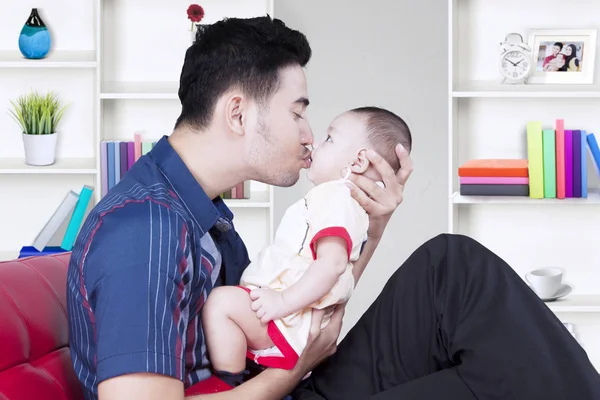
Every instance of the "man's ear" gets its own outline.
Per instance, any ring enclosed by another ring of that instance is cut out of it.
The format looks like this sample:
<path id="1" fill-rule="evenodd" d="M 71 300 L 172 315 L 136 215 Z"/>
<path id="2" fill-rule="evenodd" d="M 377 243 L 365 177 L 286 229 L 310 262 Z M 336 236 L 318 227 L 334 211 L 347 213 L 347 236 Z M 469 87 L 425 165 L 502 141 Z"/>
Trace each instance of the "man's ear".
<path id="1" fill-rule="evenodd" d="M 246 103 L 244 97 L 238 94 L 235 94 L 229 97 L 228 97 L 225 103 L 225 115 L 227 127 L 233 132 L 238 135 L 243 135 L 245 131 L 245 109 Z"/>
<path id="2" fill-rule="evenodd" d="M 356 158 L 353 162 L 350 167 L 352 172 L 354 173 L 361 174 L 365 172 L 368 168 L 370 163 L 369 162 L 368 158 L 366 156 L 366 149 L 361 149 L 358 153 Z"/>

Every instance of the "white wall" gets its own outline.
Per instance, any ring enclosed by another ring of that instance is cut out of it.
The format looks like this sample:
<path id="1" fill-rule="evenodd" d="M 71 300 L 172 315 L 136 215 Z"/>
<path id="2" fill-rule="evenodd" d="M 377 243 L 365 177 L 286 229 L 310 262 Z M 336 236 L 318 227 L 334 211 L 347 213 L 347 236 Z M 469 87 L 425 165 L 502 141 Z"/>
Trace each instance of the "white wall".
<path id="1" fill-rule="evenodd" d="M 348 306 L 342 335 L 345 335 L 376 297 L 389 277 L 420 244 L 446 229 L 447 213 L 446 181 L 448 168 L 446 138 L 447 107 L 446 102 L 447 74 L 447 3 L 437 0 L 406 1 L 374 0 L 368 2 L 353 0 L 303 1 L 275 0 L 275 15 L 291 27 L 304 32 L 310 41 L 313 51 L 313 57 L 307 69 L 308 85 L 310 100 L 309 117 L 316 137 L 320 137 L 334 116 L 350 108 L 365 105 L 377 105 L 391 109 L 406 120 L 413 132 L 414 150 L 412 154 L 415 169 L 406 189 L 404 202 L 396 212 L 381 243 Z M 276 189 L 275 227 L 286 207 L 303 195 L 311 186 L 304 178 L 292 188 Z"/>

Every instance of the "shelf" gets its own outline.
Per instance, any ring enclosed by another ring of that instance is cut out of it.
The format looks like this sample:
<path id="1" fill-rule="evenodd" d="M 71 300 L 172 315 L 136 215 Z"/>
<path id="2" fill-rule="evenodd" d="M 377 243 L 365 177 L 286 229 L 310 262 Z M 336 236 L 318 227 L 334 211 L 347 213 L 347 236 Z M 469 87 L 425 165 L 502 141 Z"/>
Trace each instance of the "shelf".
<path id="1" fill-rule="evenodd" d="M 269 200 L 269 191 L 261 191 L 259 192 L 254 192 L 251 194 L 252 198 L 250 199 L 225 199 L 225 204 L 230 208 L 268 208 L 272 206 Z"/>
<path id="2" fill-rule="evenodd" d="M 527 204 L 534 205 L 547 204 L 551 205 L 562 204 L 600 204 L 600 193 L 599 189 L 588 189 L 588 198 L 578 198 L 556 199 L 552 198 L 536 199 L 524 196 L 464 196 L 456 192 L 452 195 L 452 202 L 455 204 L 471 205 L 480 204 Z"/>
<path id="3" fill-rule="evenodd" d="M 4 250 L 0 251 L 0 262 L 9 261 L 13 260 L 18 258 L 18 251 L 9 251 Z"/>
<path id="4" fill-rule="evenodd" d="M 178 99 L 178 94 L 179 82 L 103 82 L 101 88 L 100 99 L 176 99 Z"/>
<path id="5" fill-rule="evenodd" d="M 600 313 L 600 295 L 569 295 L 562 299 L 559 299 L 552 302 L 546 302 L 545 304 L 554 312 L 569 313 L 567 312 L 580 313 Z"/>
<path id="6" fill-rule="evenodd" d="M 452 93 L 452 97 L 457 98 L 600 98 L 600 86 L 594 85 L 545 85 L 537 84 L 515 85 L 502 84 L 498 82 L 478 81 L 470 81 L 457 84 Z"/>
<path id="7" fill-rule="evenodd" d="M 3 174 L 95 174 L 96 172 L 95 160 L 92 158 L 66 158 L 58 159 L 53 165 L 45 166 L 31 166 L 26 164 L 24 158 L 0 158 L 0 175 Z"/>
<path id="8" fill-rule="evenodd" d="M 0 68 L 95 68 L 97 65 L 95 51 L 57 51 L 50 54 L 45 59 L 33 60 L 24 58 L 19 51 L 0 51 Z"/>

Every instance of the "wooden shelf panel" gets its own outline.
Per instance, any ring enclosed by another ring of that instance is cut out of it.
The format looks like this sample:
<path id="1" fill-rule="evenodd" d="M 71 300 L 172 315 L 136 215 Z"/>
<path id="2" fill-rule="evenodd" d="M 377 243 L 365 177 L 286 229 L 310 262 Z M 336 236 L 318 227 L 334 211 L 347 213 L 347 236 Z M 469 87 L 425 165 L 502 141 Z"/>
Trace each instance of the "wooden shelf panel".
<path id="1" fill-rule="evenodd" d="M 17 49 L 16 51 L 0 51 L 0 68 L 95 68 L 97 65 L 95 51 L 57 51 L 53 52 L 43 59 L 35 60 L 25 59 Z"/>
<path id="2" fill-rule="evenodd" d="M 508 204 L 523 205 L 558 204 L 586 204 L 590 205 L 595 204 L 600 204 L 600 189 L 590 188 L 588 191 L 588 198 L 577 198 L 555 199 L 552 198 L 536 199 L 524 196 L 464 196 L 456 192 L 452 195 L 452 202 L 455 204 L 471 205 L 480 204 Z"/>
<path id="3" fill-rule="evenodd" d="M 102 82 L 101 87 L 100 99 L 172 99 L 177 100 L 179 84 L 178 82 Z"/>
<path id="4" fill-rule="evenodd" d="M 31 166 L 26 164 L 24 158 L 0 158 L 0 174 L 94 174 L 97 172 L 94 158 L 67 158 L 57 159 L 53 165 L 45 166 Z"/>
<path id="5" fill-rule="evenodd" d="M 600 98 L 600 86 L 596 85 L 540 85 L 536 84 L 516 85 L 502 84 L 497 81 L 470 81 L 457 83 L 452 92 L 452 97 L 457 98 Z"/>

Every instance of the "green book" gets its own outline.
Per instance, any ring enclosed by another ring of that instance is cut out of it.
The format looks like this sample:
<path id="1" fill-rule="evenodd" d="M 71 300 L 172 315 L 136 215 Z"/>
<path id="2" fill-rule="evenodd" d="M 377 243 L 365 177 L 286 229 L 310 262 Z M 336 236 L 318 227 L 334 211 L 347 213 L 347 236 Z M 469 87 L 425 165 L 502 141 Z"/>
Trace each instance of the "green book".
<path id="1" fill-rule="evenodd" d="M 543 130 L 542 138 L 543 156 L 543 165 L 544 187 L 544 198 L 556 198 L 556 138 L 554 130 Z"/>
<path id="2" fill-rule="evenodd" d="M 530 198 L 544 198 L 543 154 L 542 125 L 541 121 L 533 121 L 527 123 L 527 144 L 528 166 L 530 193 Z"/>
<path id="3" fill-rule="evenodd" d="M 152 142 L 144 141 L 143 143 L 142 141 L 142 146 L 141 151 L 142 149 L 142 155 L 144 155 L 148 153 L 152 148 Z"/>

